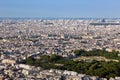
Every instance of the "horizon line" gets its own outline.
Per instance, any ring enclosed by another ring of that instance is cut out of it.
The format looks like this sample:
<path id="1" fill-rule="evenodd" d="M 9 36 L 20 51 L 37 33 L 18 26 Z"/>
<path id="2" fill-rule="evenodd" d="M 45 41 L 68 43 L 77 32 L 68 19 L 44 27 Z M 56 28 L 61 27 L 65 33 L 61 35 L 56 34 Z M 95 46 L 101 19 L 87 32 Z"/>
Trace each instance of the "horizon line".
<path id="1" fill-rule="evenodd" d="M 112 17 L 114 18 L 102 17 L 0 17 L 1 18 L 25 18 L 38 19 L 120 19 L 120 18 Z"/>

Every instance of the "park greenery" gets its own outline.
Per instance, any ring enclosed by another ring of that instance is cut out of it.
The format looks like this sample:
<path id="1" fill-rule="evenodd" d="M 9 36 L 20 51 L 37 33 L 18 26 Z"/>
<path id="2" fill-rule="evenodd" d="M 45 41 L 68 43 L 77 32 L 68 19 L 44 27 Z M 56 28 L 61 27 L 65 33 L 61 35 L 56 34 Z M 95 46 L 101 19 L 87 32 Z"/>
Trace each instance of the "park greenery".
<path id="1" fill-rule="evenodd" d="M 103 50 L 93 50 L 89 51 L 81 50 L 76 50 L 73 52 L 77 55 L 75 56 L 101 56 L 105 57 L 109 59 L 119 59 L 120 57 L 118 56 L 119 52 L 114 50 L 111 52 L 110 52 Z"/>
<path id="2" fill-rule="evenodd" d="M 37 67 L 39 66 L 45 69 L 52 69 L 50 68 L 64 70 L 75 71 L 79 73 L 86 74 L 92 76 L 97 76 L 105 78 L 115 77 L 116 76 L 120 76 L 120 62 L 115 62 L 111 61 L 108 62 L 104 61 L 98 61 L 94 60 L 89 62 L 83 61 L 75 61 L 72 59 L 67 59 L 63 57 L 58 55 L 52 54 L 53 55 L 48 56 L 50 55 L 43 55 L 39 58 L 41 59 L 36 59 L 32 57 L 28 57 L 26 60 L 26 64 L 34 66 L 38 66 Z M 120 57 L 117 55 L 120 53 L 115 51 L 109 52 L 102 50 L 84 51 L 86 50 L 75 50 L 74 52 L 76 55 L 76 57 L 84 56 L 88 57 L 86 56 L 101 56 L 105 57 L 109 59 L 114 59 L 118 60 L 120 61 L 119 58 L 120 60 Z M 55 64 L 60 64 L 58 65 Z"/>

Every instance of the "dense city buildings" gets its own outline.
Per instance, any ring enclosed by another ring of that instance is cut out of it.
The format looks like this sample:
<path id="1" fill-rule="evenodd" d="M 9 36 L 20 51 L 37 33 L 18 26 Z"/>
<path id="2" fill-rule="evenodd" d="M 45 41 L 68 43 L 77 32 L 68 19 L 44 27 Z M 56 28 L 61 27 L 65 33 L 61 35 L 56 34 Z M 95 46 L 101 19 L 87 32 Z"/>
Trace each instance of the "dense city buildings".
<path id="1" fill-rule="evenodd" d="M 74 71 L 60 70 L 55 69 L 45 70 L 40 67 L 37 67 L 28 65 L 21 63 L 27 58 L 33 56 L 37 59 L 38 59 L 43 55 L 49 55 L 54 54 L 59 55 L 66 58 L 75 57 L 74 49 L 75 50 L 80 50 L 80 49 L 88 51 L 100 49 L 98 50 L 105 50 L 109 52 L 111 52 L 114 50 L 120 52 L 120 19 L 104 19 L 106 20 L 100 19 L 16 19 L 5 19 L 7 18 L 3 19 L 1 17 L 0 22 L 0 79 L 11 80 L 62 80 L 108 80 L 105 78 L 100 78 L 97 76 L 89 76 L 85 74 L 80 74 Z M 110 78 L 110 80 L 120 80 L 120 77 L 115 76 L 117 77 L 113 78 Z"/>

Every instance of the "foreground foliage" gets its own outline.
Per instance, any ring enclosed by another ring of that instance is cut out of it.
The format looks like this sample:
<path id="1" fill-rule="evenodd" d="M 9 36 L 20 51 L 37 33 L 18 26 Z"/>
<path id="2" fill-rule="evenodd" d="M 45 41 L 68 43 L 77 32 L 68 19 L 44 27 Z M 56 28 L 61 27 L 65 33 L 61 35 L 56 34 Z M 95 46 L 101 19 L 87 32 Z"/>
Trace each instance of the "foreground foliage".
<path id="1" fill-rule="evenodd" d="M 75 71 L 79 73 L 87 74 L 93 76 L 97 76 L 107 78 L 118 76 L 120 76 L 120 62 L 113 62 L 97 61 L 94 60 L 90 62 L 80 61 L 74 61 L 71 59 L 66 59 L 60 56 L 54 54 L 50 56 L 46 55 L 41 56 L 41 58 L 39 59 L 35 59 L 31 57 L 27 58 L 26 60 L 26 64 L 35 66 L 39 66 L 45 69 L 51 69 L 51 68 L 55 69 L 66 70 Z M 114 51 L 110 53 L 106 51 L 99 51 L 101 50 L 86 52 L 88 51 L 81 50 L 79 51 L 77 51 L 75 52 L 77 56 L 82 56 L 80 55 L 85 56 L 104 56 L 111 59 L 118 59 L 119 57 L 117 56 L 118 54 L 119 53 Z M 60 65 L 55 65 L 58 64 Z"/>

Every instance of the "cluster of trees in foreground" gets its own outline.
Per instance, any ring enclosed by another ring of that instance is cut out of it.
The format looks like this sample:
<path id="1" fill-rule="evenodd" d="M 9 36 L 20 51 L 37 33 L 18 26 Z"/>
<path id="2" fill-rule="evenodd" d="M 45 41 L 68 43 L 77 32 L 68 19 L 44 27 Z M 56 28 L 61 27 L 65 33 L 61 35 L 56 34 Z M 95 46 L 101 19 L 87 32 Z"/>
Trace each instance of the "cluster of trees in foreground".
<path id="1" fill-rule="evenodd" d="M 96 61 L 94 60 L 90 62 L 80 61 L 74 61 L 71 59 L 66 59 L 61 56 L 53 54 L 49 56 L 47 55 L 42 55 L 40 59 L 35 59 L 32 57 L 28 57 L 26 60 L 26 64 L 34 66 L 38 66 L 37 67 L 39 66 L 45 69 L 52 69 L 50 68 L 64 70 L 75 71 L 79 73 L 86 74 L 92 76 L 97 76 L 105 78 L 115 77 L 116 76 L 120 76 L 120 62 L 115 62 L 111 61 L 111 62 L 100 61 Z M 120 53 L 118 52 L 114 52 L 116 51 L 110 52 L 100 50 L 92 51 L 77 50 L 76 52 L 75 50 L 75 54 L 78 56 L 102 56 L 106 57 L 110 59 L 117 59 L 117 61 L 119 57 L 120 59 L 120 57 L 116 56 Z M 60 65 L 55 65 L 58 64 Z"/>
<path id="2" fill-rule="evenodd" d="M 110 52 L 103 50 L 98 50 L 100 49 L 96 50 L 87 51 L 83 50 L 76 50 L 73 52 L 77 55 L 75 56 L 101 56 L 105 57 L 109 59 L 120 59 L 120 57 L 117 55 L 120 54 L 119 52 L 114 50 L 111 52 Z"/>

